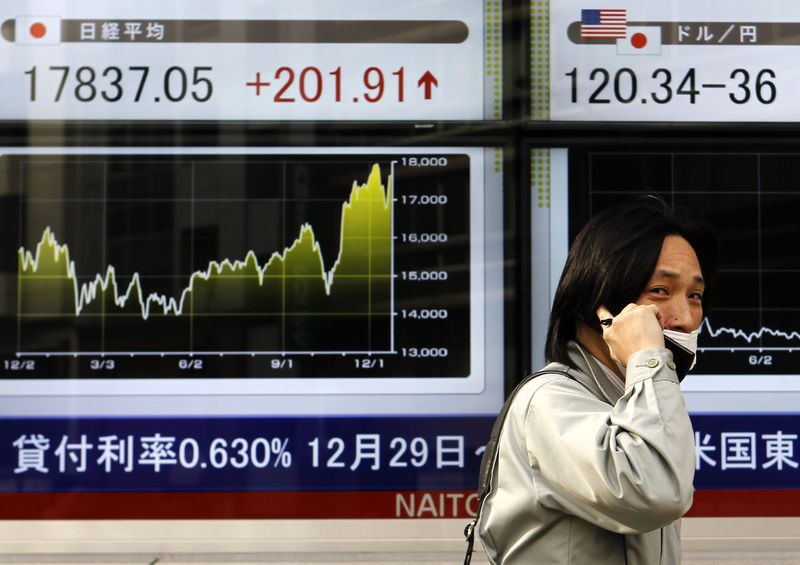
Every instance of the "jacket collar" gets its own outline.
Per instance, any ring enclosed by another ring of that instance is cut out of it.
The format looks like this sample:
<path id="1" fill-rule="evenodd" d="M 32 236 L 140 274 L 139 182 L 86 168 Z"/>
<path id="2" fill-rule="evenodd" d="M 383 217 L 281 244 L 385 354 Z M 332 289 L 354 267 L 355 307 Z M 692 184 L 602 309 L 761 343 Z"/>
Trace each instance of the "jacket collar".
<path id="1" fill-rule="evenodd" d="M 609 404 L 614 405 L 621 395 L 617 389 L 609 382 L 608 377 L 600 366 L 598 361 L 583 347 L 575 341 L 569 341 L 567 348 L 567 353 L 572 364 L 577 370 L 570 373 L 584 386 L 594 393 L 598 397 L 606 400 Z"/>

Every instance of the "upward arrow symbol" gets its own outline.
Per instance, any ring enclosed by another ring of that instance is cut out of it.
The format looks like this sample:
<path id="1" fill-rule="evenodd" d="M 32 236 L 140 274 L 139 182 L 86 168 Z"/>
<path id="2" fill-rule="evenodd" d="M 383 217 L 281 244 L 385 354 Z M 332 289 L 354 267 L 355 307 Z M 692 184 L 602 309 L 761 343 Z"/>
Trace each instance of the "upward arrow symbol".
<path id="1" fill-rule="evenodd" d="M 418 87 L 425 85 L 424 86 L 424 97 L 426 100 L 430 100 L 432 96 L 432 87 L 434 86 L 438 87 L 438 81 L 434 75 L 428 70 L 421 77 L 418 82 Z"/>

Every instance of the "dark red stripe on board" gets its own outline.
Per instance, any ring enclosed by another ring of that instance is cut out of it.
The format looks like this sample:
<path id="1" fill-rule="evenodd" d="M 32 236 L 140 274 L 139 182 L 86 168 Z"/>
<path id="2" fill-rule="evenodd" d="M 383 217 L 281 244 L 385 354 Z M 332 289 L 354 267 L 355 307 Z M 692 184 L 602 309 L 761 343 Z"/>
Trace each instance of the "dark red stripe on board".
<path id="1" fill-rule="evenodd" d="M 0 519 L 295 519 L 462 518 L 471 517 L 476 510 L 477 503 L 474 491 L 323 491 L 319 492 L 213 492 L 165 493 L 161 492 L 125 493 L 112 492 L 108 493 L 85 492 L 67 493 L 0 493 Z M 800 516 L 800 489 L 794 490 L 709 490 L 696 492 L 688 517 L 783 517 Z"/>
<path id="2" fill-rule="evenodd" d="M 709 490 L 699 491 L 695 493 L 693 506 L 687 514 L 688 517 L 793 517 L 800 516 L 800 489 L 784 489 L 780 490 Z"/>
<path id="3" fill-rule="evenodd" d="M 325 491 L 321 492 L 284 492 L 124 493 L 113 492 L 107 493 L 84 492 L 76 493 L 0 493 L 0 519 L 353 519 L 386 518 L 455 518 L 468 517 L 475 512 L 477 505 L 474 491 Z"/>

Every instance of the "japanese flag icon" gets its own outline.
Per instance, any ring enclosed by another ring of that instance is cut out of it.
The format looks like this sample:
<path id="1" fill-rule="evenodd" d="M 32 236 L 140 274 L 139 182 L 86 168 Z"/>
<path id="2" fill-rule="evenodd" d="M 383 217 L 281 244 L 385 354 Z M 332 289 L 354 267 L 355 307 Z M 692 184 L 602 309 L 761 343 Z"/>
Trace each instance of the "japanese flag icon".
<path id="1" fill-rule="evenodd" d="M 617 39 L 617 55 L 660 55 L 662 43 L 661 40 L 661 26 L 627 26 L 625 39 Z"/>
<path id="2" fill-rule="evenodd" d="M 45 44 L 52 45 L 59 44 L 61 40 L 61 18 L 57 16 L 17 16 L 15 19 L 15 43 L 31 45 L 36 44 Z"/>

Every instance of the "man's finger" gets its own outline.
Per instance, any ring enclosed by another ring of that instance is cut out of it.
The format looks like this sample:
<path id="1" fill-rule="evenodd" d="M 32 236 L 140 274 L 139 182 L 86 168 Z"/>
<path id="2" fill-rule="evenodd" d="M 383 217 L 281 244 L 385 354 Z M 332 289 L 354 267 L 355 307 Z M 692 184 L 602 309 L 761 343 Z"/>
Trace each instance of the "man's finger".
<path id="1" fill-rule="evenodd" d="M 608 309 L 602 306 L 595 310 L 601 325 L 604 327 L 610 327 L 613 321 L 613 317 Z"/>

